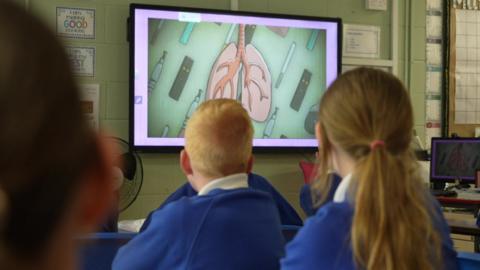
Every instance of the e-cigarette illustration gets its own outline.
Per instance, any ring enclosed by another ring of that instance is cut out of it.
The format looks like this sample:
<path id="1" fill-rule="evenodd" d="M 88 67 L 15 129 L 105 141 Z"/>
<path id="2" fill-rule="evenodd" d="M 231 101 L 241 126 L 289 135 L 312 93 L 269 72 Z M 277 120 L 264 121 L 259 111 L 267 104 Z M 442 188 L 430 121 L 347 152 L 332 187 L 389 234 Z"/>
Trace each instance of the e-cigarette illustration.
<path id="1" fill-rule="evenodd" d="M 319 108 L 319 104 L 314 104 L 310 109 L 306 117 L 304 125 L 305 130 L 312 135 L 315 134 L 315 125 L 317 121 L 318 117 Z"/>
<path id="2" fill-rule="evenodd" d="M 193 59 L 187 56 L 185 56 L 183 60 L 174 82 L 169 92 L 169 96 L 173 99 L 177 101 L 178 101 L 179 98 L 187 81 L 193 65 Z"/>
<path id="3" fill-rule="evenodd" d="M 285 36 L 287 36 L 289 29 L 288 27 L 269 26 L 266 27 L 274 33 L 278 35 L 283 38 L 285 38 Z"/>
<path id="4" fill-rule="evenodd" d="M 187 44 L 192 33 L 194 28 L 195 24 L 194 22 L 188 22 L 185 27 L 183 32 L 180 38 L 179 42 L 185 45 Z"/>
<path id="5" fill-rule="evenodd" d="M 225 44 L 226 46 L 231 43 L 231 41 L 234 31 L 236 27 L 236 24 L 231 24 L 231 25 L 228 32 L 225 40 Z"/>
<path id="6" fill-rule="evenodd" d="M 296 44 L 297 43 L 293 42 L 292 43 L 289 48 L 287 55 L 285 59 L 282 67 L 281 72 L 278 77 L 275 85 L 275 89 L 279 87 L 282 80 L 286 71 L 293 56 L 295 50 Z"/>
<path id="7" fill-rule="evenodd" d="M 202 91 L 200 88 L 197 94 L 190 105 L 185 117 L 185 118 L 180 131 L 178 135 L 178 137 L 184 137 L 184 134 L 187 123 L 189 119 L 197 108 L 199 106 L 201 98 L 202 92 Z"/>
<path id="8" fill-rule="evenodd" d="M 254 33 L 256 29 L 256 25 L 246 25 L 245 28 L 245 43 L 246 45 L 250 44 L 253 38 Z"/>
<path id="9" fill-rule="evenodd" d="M 265 128 L 263 134 L 263 138 L 270 138 L 272 135 L 275 124 L 277 117 L 278 107 L 275 107 L 275 109 L 273 113 L 265 126 Z"/>
<path id="10" fill-rule="evenodd" d="M 298 84 L 294 95 L 291 101 L 290 106 L 290 107 L 296 111 L 299 111 L 300 108 L 304 98 L 309 84 L 311 79 L 312 73 L 306 69 L 304 69 L 303 73 L 300 80 Z"/>
<path id="11" fill-rule="evenodd" d="M 163 130 L 162 133 L 161 137 L 168 137 L 169 127 L 169 125 L 165 125 Z"/>
<path id="12" fill-rule="evenodd" d="M 148 94 L 151 95 L 156 85 L 159 80 L 161 73 L 163 69 L 165 60 L 167 53 L 166 51 L 163 51 L 163 55 L 161 56 L 159 60 L 154 67 L 148 83 Z"/>
<path id="13" fill-rule="evenodd" d="M 149 42 L 151 44 L 153 44 L 157 38 L 164 23 L 164 20 L 159 20 L 153 19 L 158 22 L 156 22 L 156 27 L 155 25 L 155 21 L 153 24 L 155 29 L 153 33 L 150 37 Z"/>
<path id="14" fill-rule="evenodd" d="M 311 51 L 312 50 L 314 49 L 319 33 L 319 30 L 312 30 L 311 34 L 308 41 L 306 45 L 306 48 Z"/>

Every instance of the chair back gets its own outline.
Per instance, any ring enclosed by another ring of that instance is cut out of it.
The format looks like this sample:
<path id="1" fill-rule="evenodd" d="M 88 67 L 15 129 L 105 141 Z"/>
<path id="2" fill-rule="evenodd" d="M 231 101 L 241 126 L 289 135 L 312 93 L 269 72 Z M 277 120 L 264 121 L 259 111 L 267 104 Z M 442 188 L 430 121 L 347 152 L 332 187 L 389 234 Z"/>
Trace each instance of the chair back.
<path id="1" fill-rule="evenodd" d="M 459 264 L 460 270 L 476 270 L 480 269 L 480 253 L 460 252 L 458 252 L 457 259 Z"/>
<path id="2" fill-rule="evenodd" d="M 135 233 L 96 233 L 79 237 L 78 240 L 81 246 L 79 256 L 80 265 L 79 269 L 84 270 L 96 270 L 111 269 L 113 260 L 119 248 L 124 245 L 136 235 Z"/>

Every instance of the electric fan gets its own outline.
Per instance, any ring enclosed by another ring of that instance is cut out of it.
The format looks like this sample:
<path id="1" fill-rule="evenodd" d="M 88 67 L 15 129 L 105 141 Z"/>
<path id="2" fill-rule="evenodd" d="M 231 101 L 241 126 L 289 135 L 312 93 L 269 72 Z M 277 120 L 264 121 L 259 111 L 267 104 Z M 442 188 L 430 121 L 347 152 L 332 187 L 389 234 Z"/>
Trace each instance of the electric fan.
<path id="1" fill-rule="evenodd" d="M 119 159 L 120 168 L 116 167 L 114 168 L 117 185 L 119 192 L 119 212 L 121 212 L 128 208 L 136 199 L 141 189 L 143 181 L 143 165 L 140 156 L 135 152 L 131 150 L 127 141 L 117 137 L 110 137 L 118 146 L 119 152 L 118 160 Z"/>

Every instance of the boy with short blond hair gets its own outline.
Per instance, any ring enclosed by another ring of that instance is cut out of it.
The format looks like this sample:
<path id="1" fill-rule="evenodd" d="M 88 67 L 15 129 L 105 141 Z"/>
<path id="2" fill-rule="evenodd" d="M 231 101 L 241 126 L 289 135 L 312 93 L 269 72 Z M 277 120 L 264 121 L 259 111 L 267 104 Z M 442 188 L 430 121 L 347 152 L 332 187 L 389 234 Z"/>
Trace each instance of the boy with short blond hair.
<path id="1" fill-rule="evenodd" d="M 198 196 L 183 198 L 168 204 L 153 213 L 148 227 L 118 252 L 112 269 L 279 269 L 279 260 L 283 254 L 284 241 L 282 236 L 278 211 L 270 195 L 266 193 L 248 188 L 247 174 L 252 166 L 252 145 L 253 129 L 248 115 L 240 103 L 233 100 L 217 99 L 205 102 L 200 105 L 187 124 L 185 135 L 185 148 L 180 155 L 180 164 L 191 185 L 198 192 Z"/>
<path id="2" fill-rule="evenodd" d="M 253 129 L 250 118 L 245 110 L 237 101 L 229 99 L 217 99 L 207 101 L 200 105 L 198 109 L 188 122 L 185 133 L 185 149 L 182 151 L 180 160 L 185 173 L 188 177 L 191 173 L 185 170 L 190 163 L 198 173 L 208 178 L 217 178 L 238 173 L 244 173 L 250 170 L 252 165 L 252 151 Z M 183 164 L 188 160 L 189 164 Z"/>

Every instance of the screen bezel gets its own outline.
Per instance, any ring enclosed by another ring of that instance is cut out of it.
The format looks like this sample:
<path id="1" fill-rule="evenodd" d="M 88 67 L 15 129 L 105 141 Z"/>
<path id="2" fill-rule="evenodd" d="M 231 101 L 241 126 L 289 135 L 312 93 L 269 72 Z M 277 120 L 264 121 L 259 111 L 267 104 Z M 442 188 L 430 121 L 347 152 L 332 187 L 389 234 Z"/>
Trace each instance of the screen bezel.
<path id="1" fill-rule="evenodd" d="M 446 142 L 471 142 L 480 143 L 480 138 L 471 137 L 453 138 L 431 137 L 431 150 L 430 173 L 430 181 L 439 182 L 454 182 L 457 180 L 464 182 L 474 182 L 475 180 L 476 174 L 472 177 L 461 178 L 457 177 L 449 176 L 448 177 L 444 176 L 438 176 L 434 175 L 434 165 L 436 157 L 435 156 L 436 148 L 437 143 Z M 477 170 L 475 168 L 475 173 Z"/>
<path id="2" fill-rule="evenodd" d="M 135 44 L 134 40 L 135 34 L 135 10 L 139 9 L 160 10 L 185 12 L 204 13 L 211 13 L 225 15 L 232 15 L 251 16 L 271 18 L 304 20 L 311 21 L 319 21 L 332 22 L 337 24 L 337 64 L 337 76 L 341 73 L 342 63 L 342 41 L 343 31 L 342 20 L 338 18 L 315 17 L 311 16 L 295 15 L 279 14 L 256 12 L 222 10 L 184 7 L 141 4 L 130 4 L 130 15 L 127 21 L 127 40 L 129 43 L 129 144 L 131 149 L 142 152 L 161 153 L 174 153 L 178 152 L 184 148 L 184 146 L 170 146 L 158 145 L 154 146 L 148 145 L 135 145 L 134 118 L 134 106 L 133 102 L 135 93 L 134 83 L 135 51 Z M 292 146 L 254 146 L 252 150 L 256 153 L 268 153 L 313 152 L 317 151 L 317 146 L 302 146 L 298 147 Z"/>

